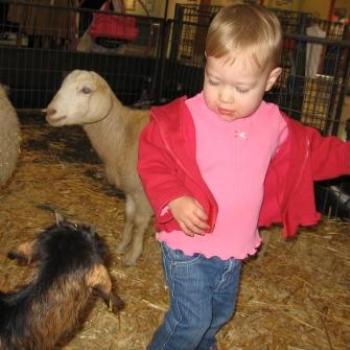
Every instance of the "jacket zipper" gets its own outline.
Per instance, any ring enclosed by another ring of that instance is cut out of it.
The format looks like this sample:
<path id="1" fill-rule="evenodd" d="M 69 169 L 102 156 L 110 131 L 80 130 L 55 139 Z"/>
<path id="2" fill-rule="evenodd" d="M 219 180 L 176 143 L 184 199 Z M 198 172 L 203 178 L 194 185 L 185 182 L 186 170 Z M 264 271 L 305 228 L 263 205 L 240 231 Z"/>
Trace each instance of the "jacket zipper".
<path id="1" fill-rule="evenodd" d="M 283 211 L 281 212 L 285 212 L 287 207 L 287 204 L 289 200 L 290 194 L 294 192 L 294 191 L 299 185 L 302 179 L 302 174 L 303 174 L 308 160 L 310 155 L 310 139 L 306 136 L 307 137 L 306 142 L 305 157 L 304 155 L 303 163 L 300 169 L 299 174 L 297 178 L 297 180 L 294 185 L 291 189 L 286 197 L 285 202 L 285 207 Z"/>
<path id="2" fill-rule="evenodd" d="M 160 132 L 164 145 L 167 150 L 173 157 L 177 164 L 187 175 L 193 182 L 197 183 L 195 179 L 192 175 L 186 168 L 178 158 L 178 157 L 175 156 L 170 147 L 164 136 L 163 131 L 162 133 L 162 128 L 159 127 Z M 207 186 L 204 180 L 203 179 L 203 184 L 204 184 L 208 193 L 211 194 L 211 192 L 209 188 Z M 214 227 L 214 223 L 212 223 L 211 227 L 211 231 Z M 214 201 L 216 200 L 213 198 L 211 201 L 209 198 L 209 202 Z"/>

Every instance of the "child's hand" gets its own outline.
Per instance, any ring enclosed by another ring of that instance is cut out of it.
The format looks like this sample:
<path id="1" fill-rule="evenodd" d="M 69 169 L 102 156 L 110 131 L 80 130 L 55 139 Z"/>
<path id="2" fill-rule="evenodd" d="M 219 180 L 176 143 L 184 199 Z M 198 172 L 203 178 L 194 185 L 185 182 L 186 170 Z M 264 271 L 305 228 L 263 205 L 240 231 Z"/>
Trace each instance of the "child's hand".
<path id="1" fill-rule="evenodd" d="M 196 234 L 204 235 L 204 231 L 209 228 L 207 221 L 207 216 L 203 208 L 194 198 L 188 196 L 184 196 L 175 199 L 171 201 L 168 205 L 175 219 L 184 233 L 192 237 Z"/>

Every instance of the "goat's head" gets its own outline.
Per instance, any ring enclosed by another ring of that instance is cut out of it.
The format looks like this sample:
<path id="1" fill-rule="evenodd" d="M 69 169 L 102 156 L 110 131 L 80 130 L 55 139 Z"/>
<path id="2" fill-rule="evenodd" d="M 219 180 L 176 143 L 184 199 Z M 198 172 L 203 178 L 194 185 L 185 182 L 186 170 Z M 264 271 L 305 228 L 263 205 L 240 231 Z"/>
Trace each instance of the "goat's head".
<path id="1" fill-rule="evenodd" d="M 87 268 L 96 264 L 104 263 L 107 257 L 107 248 L 103 239 L 96 233 L 94 228 L 81 224 L 80 225 L 72 223 L 56 213 L 56 224 L 47 228 L 39 234 L 37 238 L 32 241 L 23 243 L 16 249 L 8 253 L 9 257 L 15 259 L 20 263 L 27 264 L 38 260 L 42 262 L 48 259 L 55 262 L 63 268 L 65 265 L 67 270 L 72 269 L 77 269 L 81 265 Z"/>
<path id="2" fill-rule="evenodd" d="M 94 228 L 86 225 L 78 225 L 63 219 L 60 215 L 56 215 L 56 224 L 49 227 L 42 231 L 35 240 L 21 244 L 18 248 L 9 252 L 8 257 L 16 260 L 20 263 L 28 264 L 37 261 L 38 263 L 38 279 L 43 287 L 44 283 L 48 289 L 52 282 L 62 280 L 66 283 L 80 285 L 84 285 L 97 293 L 115 313 L 125 305 L 118 295 L 114 293 L 111 278 L 106 267 L 107 261 L 107 247 L 105 241 L 96 233 Z"/>
<path id="3" fill-rule="evenodd" d="M 107 116 L 112 107 L 113 101 L 113 93 L 106 81 L 99 75 L 92 71 L 74 70 L 66 76 L 60 88 L 49 104 L 46 109 L 46 119 L 49 124 L 57 127 L 67 125 L 83 125 L 89 123 L 93 123 L 101 120 Z"/>

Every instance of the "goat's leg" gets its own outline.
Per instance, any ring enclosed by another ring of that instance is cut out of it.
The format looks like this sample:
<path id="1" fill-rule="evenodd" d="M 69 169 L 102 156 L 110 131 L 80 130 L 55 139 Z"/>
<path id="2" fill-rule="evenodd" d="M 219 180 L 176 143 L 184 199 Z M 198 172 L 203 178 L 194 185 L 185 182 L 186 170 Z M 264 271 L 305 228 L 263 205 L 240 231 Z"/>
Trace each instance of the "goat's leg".
<path id="1" fill-rule="evenodd" d="M 125 256 L 123 260 L 124 264 L 129 266 L 136 264 L 137 260 L 141 255 L 143 251 L 144 241 L 144 235 L 149 223 L 152 216 L 152 212 L 147 203 L 146 203 L 140 198 L 135 198 L 136 211 L 134 217 L 134 228 L 132 240 L 132 244 L 128 252 Z"/>
<path id="2" fill-rule="evenodd" d="M 17 260 L 15 261 L 20 265 L 25 266 L 23 265 L 28 265 L 37 259 L 37 251 L 36 247 L 37 239 L 20 244 L 17 248 L 10 251 L 9 251 L 7 255 L 9 259 Z"/>
<path id="3" fill-rule="evenodd" d="M 124 307 L 124 301 L 120 298 L 118 294 L 114 294 L 112 290 L 112 282 L 109 274 L 105 266 L 101 264 L 97 264 L 91 269 L 86 276 L 86 282 L 88 286 L 94 290 L 97 295 L 101 297 L 110 309 L 115 313 Z"/>
<path id="4" fill-rule="evenodd" d="M 125 221 L 121 237 L 121 240 L 117 247 L 117 253 L 120 254 L 125 253 L 126 250 L 132 239 L 134 224 L 135 210 L 136 210 L 134 201 L 133 200 L 129 195 L 126 195 L 125 212 Z"/>

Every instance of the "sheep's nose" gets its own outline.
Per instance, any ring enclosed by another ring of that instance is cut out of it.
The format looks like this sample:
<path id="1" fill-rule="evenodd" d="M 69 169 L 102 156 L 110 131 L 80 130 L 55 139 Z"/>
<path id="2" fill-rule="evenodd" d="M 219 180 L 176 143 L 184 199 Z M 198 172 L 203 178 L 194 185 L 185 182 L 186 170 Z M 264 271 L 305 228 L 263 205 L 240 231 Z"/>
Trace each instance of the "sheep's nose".
<path id="1" fill-rule="evenodd" d="M 46 112 L 47 116 L 51 116 L 55 114 L 57 112 L 56 109 L 52 108 L 51 109 L 50 107 L 46 109 Z"/>

